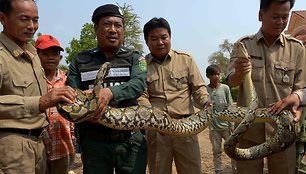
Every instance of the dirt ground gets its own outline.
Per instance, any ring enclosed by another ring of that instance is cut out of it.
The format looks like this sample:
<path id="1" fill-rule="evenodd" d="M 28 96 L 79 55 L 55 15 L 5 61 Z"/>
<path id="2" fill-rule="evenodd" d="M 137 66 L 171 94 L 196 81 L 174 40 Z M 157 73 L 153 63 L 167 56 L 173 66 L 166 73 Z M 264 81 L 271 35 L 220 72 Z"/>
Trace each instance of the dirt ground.
<path id="1" fill-rule="evenodd" d="M 211 144 L 209 140 L 208 133 L 208 129 L 205 130 L 199 134 L 199 139 L 201 151 L 202 161 L 202 168 L 203 174 L 214 174 L 213 157 L 212 151 Z M 223 174 L 232 174 L 231 167 L 231 163 L 229 157 L 228 158 L 224 152 L 222 156 L 223 168 Z M 77 154 L 76 157 L 75 162 L 72 169 L 77 174 L 82 174 L 82 165 L 79 154 Z M 176 174 L 175 167 L 173 164 L 173 174 Z"/>

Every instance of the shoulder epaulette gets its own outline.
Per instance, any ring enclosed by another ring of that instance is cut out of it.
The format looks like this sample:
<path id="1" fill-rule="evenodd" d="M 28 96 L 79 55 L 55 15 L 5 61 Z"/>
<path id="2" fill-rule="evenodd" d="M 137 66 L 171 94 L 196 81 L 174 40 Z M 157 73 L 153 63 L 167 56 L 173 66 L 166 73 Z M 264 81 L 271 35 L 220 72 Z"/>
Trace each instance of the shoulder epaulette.
<path id="1" fill-rule="evenodd" d="M 91 54 L 96 54 L 100 52 L 100 48 L 96 48 L 92 49 L 88 51 L 90 55 Z"/>
<path id="2" fill-rule="evenodd" d="M 132 55 L 135 51 L 132 50 L 128 48 L 124 47 L 120 47 L 118 52 L 116 56 L 116 57 L 121 58 L 121 57 L 124 58 Z"/>
<path id="3" fill-rule="evenodd" d="M 3 50 L 4 48 L 3 44 L 0 42 L 0 50 Z"/>
<path id="4" fill-rule="evenodd" d="M 176 54 L 186 55 L 187 56 L 191 56 L 191 55 L 185 52 L 181 51 L 173 50 Z"/>
<path id="5" fill-rule="evenodd" d="M 82 52 L 81 52 L 76 56 L 76 60 L 78 63 L 82 63 L 81 64 L 90 62 L 92 60 L 93 56 L 95 53 L 95 49 L 90 49 L 92 50 L 86 50 Z"/>
<path id="6" fill-rule="evenodd" d="M 288 35 L 284 35 L 284 37 L 288 40 L 290 40 L 298 43 L 302 45 L 300 46 L 303 46 L 304 48 L 303 42 L 300 40 L 295 38 L 295 37 Z"/>
<path id="7" fill-rule="evenodd" d="M 248 35 L 244 36 L 238 39 L 237 42 L 240 42 L 246 39 L 253 39 L 255 35 Z"/>

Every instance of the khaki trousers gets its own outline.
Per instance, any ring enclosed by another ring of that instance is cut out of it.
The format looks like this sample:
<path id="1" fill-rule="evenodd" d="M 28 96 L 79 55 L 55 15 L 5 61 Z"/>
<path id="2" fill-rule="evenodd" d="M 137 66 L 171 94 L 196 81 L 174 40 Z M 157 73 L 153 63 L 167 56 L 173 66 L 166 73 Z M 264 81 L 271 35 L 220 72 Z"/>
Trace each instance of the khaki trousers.
<path id="1" fill-rule="evenodd" d="M 150 174 L 172 174 L 172 164 L 174 160 L 178 174 L 201 174 L 201 158 L 199 144 L 197 135 L 186 137 L 179 137 L 163 135 L 155 131 L 146 131 L 146 135 L 148 146 L 148 165 Z"/>
<path id="2" fill-rule="evenodd" d="M 24 135 L 20 134 L 5 132 L 0 132 L 0 174 L 44 174 L 46 171 L 46 154 L 44 145 L 41 137 L 31 136 Z"/>

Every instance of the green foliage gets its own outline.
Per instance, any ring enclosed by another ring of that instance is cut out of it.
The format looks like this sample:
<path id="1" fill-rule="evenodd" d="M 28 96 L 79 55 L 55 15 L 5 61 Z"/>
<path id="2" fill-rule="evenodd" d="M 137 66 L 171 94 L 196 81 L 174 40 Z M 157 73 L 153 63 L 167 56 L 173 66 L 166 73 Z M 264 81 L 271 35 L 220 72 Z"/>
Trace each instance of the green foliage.
<path id="1" fill-rule="evenodd" d="M 122 12 L 125 19 L 125 40 L 123 44 L 123 46 L 130 48 L 135 49 L 143 53 L 143 47 L 141 43 L 140 38 L 142 32 L 140 26 L 140 20 L 139 22 L 140 17 L 136 14 L 131 12 L 134 10 L 131 5 L 127 5 L 125 2 L 123 6 L 118 5 Z M 80 39 L 73 38 L 70 42 L 70 46 L 65 48 L 65 52 L 66 51 L 68 55 L 65 60 L 68 65 L 74 57 L 79 53 L 85 50 L 91 49 L 96 47 L 97 46 L 97 42 L 93 23 L 85 23 L 82 28 L 81 30 Z"/>
<path id="2" fill-rule="evenodd" d="M 237 98 L 239 89 L 239 86 L 235 87 L 232 87 L 231 90 L 231 94 L 234 102 L 237 102 Z"/>
<path id="3" fill-rule="evenodd" d="M 209 56 L 208 63 L 211 64 L 216 64 L 220 66 L 221 71 L 221 75 L 225 75 L 227 71 L 227 67 L 230 56 L 230 52 L 231 53 L 233 49 L 233 45 L 234 44 L 230 43 L 226 38 L 223 43 L 219 45 L 219 50 L 213 53 Z"/>
<path id="4" fill-rule="evenodd" d="M 123 13 L 123 14 L 125 21 L 125 39 L 123 45 L 126 47 L 134 49 L 140 51 L 141 53 L 145 52 L 143 50 L 143 46 L 140 39 L 142 35 L 142 31 L 140 25 L 140 17 L 136 14 L 131 12 L 134 11 L 134 10 L 131 5 L 124 3 L 124 5 L 122 6 L 118 5 Z"/>
<path id="5" fill-rule="evenodd" d="M 96 47 L 97 46 L 97 42 L 96 37 L 94 30 L 94 25 L 91 23 L 85 23 L 82 28 L 79 40 L 75 38 L 73 38 L 70 42 L 70 46 L 65 48 L 65 50 L 68 55 L 66 58 L 66 63 L 69 64 L 74 57 L 79 53 L 85 50 L 91 49 Z"/>
<path id="6" fill-rule="evenodd" d="M 237 98 L 239 87 L 238 85 L 237 87 L 235 87 L 231 88 L 231 94 L 234 102 L 238 101 L 237 100 Z M 224 74 L 222 77 L 221 75 L 220 83 L 227 84 L 226 77 Z"/>
<path id="7" fill-rule="evenodd" d="M 59 64 L 58 68 L 63 71 L 66 72 L 67 72 L 69 68 L 68 67 L 68 66 L 61 64 Z"/>

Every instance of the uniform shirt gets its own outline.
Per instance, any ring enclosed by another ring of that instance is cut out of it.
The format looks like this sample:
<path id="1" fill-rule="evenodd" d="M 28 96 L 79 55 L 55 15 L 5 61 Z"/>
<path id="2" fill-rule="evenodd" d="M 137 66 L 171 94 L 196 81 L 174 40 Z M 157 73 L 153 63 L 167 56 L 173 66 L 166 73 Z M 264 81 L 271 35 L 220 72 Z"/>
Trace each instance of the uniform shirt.
<path id="1" fill-rule="evenodd" d="M 133 51 L 123 47 L 120 47 L 117 52 L 113 57 L 107 58 L 103 53 L 99 47 L 97 48 L 80 53 L 70 64 L 69 69 L 69 73 L 67 79 L 66 84 L 74 88 L 85 90 L 92 88 L 98 71 L 102 64 L 108 61 L 111 63 L 111 67 L 110 72 L 112 71 L 112 67 L 115 71 L 118 68 L 125 71 L 120 71 L 110 76 L 111 72 L 104 80 L 103 87 L 108 87 L 112 91 L 113 95 L 113 100 L 110 101 L 109 105 L 113 107 L 126 107 L 138 104 L 137 103 L 137 98 L 141 96 L 145 88 L 146 70 L 146 63 L 144 58 L 139 52 Z M 79 123 L 77 125 L 78 132 L 82 132 L 83 129 L 88 130 L 90 129 L 95 131 L 99 131 L 104 133 L 113 132 L 113 129 L 104 126 L 100 124 L 86 121 L 85 122 Z M 124 70 L 128 68 L 128 71 Z M 82 136 L 82 133 L 79 134 Z"/>
<path id="2" fill-rule="evenodd" d="M 264 36 L 260 30 L 256 35 L 241 39 L 251 57 L 252 69 L 252 78 L 259 100 L 259 107 L 269 107 L 270 104 L 278 101 L 290 94 L 291 92 L 304 87 L 306 78 L 305 71 L 306 66 L 305 51 L 303 45 L 297 40 L 292 37 L 289 37 L 281 34 L 278 39 L 269 47 L 265 44 Z M 243 106 L 243 103 L 245 103 L 243 95 L 244 91 L 239 89 L 238 100 L 238 105 Z M 229 73 L 234 73 L 234 62 L 237 56 L 233 55 L 230 60 L 229 69 Z"/>
<path id="3" fill-rule="evenodd" d="M 240 40 L 245 46 L 251 58 L 252 68 L 252 78 L 259 100 L 259 107 L 267 107 L 271 104 L 278 101 L 287 96 L 292 92 L 305 86 L 306 71 L 305 70 L 306 67 L 305 52 L 304 48 L 301 42 L 292 37 L 286 36 L 282 34 L 279 37 L 269 48 L 267 45 L 264 37 L 261 31 L 252 36 L 245 37 Z M 256 141 L 263 141 L 265 136 L 265 132 L 260 132 L 259 129 L 264 129 L 265 125 L 261 125 L 261 127 L 254 127 L 253 132 L 250 128 L 246 134 L 252 139 Z M 245 92 L 241 85 L 239 88 L 238 98 L 237 102 L 238 106 L 244 106 L 245 102 L 244 98 Z M 234 63 L 238 56 L 232 54 L 229 65 L 229 73 L 234 73 Z"/>
<path id="4" fill-rule="evenodd" d="M 193 58 L 188 54 L 172 50 L 170 50 L 166 59 L 162 62 L 154 57 L 150 54 L 146 55 L 147 63 L 147 91 L 139 101 L 144 105 L 152 105 L 168 113 L 171 117 L 176 118 L 181 118 L 184 116 L 189 116 L 195 112 L 194 107 L 192 100 L 192 97 L 199 106 L 204 107 L 205 103 L 207 102 L 209 97 L 206 88 L 205 83 L 195 62 Z"/>
<path id="5" fill-rule="evenodd" d="M 70 154 L 74 152 L 74 146 L 72 141 L 71 128 L 73 125 L 73 123 L 71 123 L 62 117 L 58 112 L 55 106 L 51 108 L 47 109 L 47 114 L 50 121 L 50 125 L 46 128 L 47 130 L 48 136 L 44 138 L 44 142 L 46 146 L 48 160 L 56 160 L 65 157 Z M 66 77 L 66 76 L 63 71 L 57 70 L 57 74 L 56 79 L 53 83 L 51 81 L 47 80 L 48 87 L 48 91 L 50 91 L 54 88 L 58 87 L 62 87 L 65 85 Z"/>
<path id="6" fill-rule="evenodd" d="M 128 55 L 127 59 L 131 59 L 132 65 L 131 69 L 129 71 L 128 80 L 121 84 L 113 83 L 115 84 L 106 84 L 102 87 L 109 87 L 113 94 L 113 98 L 116 103 L 119 103 L 123 101 L 133 99 L 137 99 L 143 93 L 145 86 L 146 70 L 145 66 L 143 70 L 141 67 L 144 66 L 139 62 L 144 62 L 144 57 L 134 51 L 132 55 Z M 82 90 L 86 90 L 93 87 L 94 81 L 97 74 L 97 70 L 99 69 L 102 64 L 108 61 L 112 63 L 116 59 L 121 59 L 123 65 L 125 61 L 122 57 L 118 58 L 116 56 L 120 55 L 128 51 L 126 48 L 120 47 L 117 53 L 114 57 L 110 58 L 106 58 L 99 48 L 87 51 L 85 55 L 92 54 L 94 58 L 89 61 L 93 62 L 97 68 L 88 72 L 92 78 L 90 79 L 82 80 L 81 73 L 78 67 L 76 59 L 72 61 L 69 67 L 69 73 L 67 79 L 66 84 L 74 88 L 77 88 Z M 87 81 L 90 85 L 85 85 L 85 81 Z M 118 79 L 121 77 L 114 77 Z M 113 69 L 111 68 L 110 72 Z M 90 69 L 90 67 L 87 68 Z"/>
<path id="7" fill-rule="evenodd" d="M 207 90 L 210 96 L 211 101 L 213 101 L 216 108 L 220 107 L 221 108 L 227 105 L 231 105 L 233 102 L 232 97 L 230 92 L 230 88 L 226 85 L 225 84 L 221 84 L 216 88 L 212 88 L 209 86 L 207 86 Z M 216 118 L 214 118 L 209 126 L 209 129 L 215 131 L 220 131 L 224 130 L 229 129 L 232 127 L 232 124 L 228 121 L 221 120 Z"/>
<path id="8" fill-rule="evenodd" d="M 39 110 L 39 100 L 41 96 L 47 93 L 47 87 L 45 75 L 35 48 L 29 43 L 25 45 L 25 49 L 23 50 L 3 33 L 1 33 L 0 36 L 0 128 L 14 128 L 31 129 L 42 128 L 48 125 L 48 121 L 45 113 L 41 113 Z"/>

